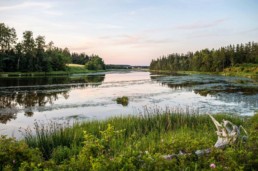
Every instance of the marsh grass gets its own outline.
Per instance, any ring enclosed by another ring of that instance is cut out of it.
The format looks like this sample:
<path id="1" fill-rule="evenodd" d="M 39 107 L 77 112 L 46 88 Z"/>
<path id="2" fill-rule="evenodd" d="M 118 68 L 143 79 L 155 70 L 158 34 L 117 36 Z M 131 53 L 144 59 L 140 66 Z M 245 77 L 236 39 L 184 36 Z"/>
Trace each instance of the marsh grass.
<path id="1" fill-rule="evenodd" d="M 191 137 L 195 136 L 202 137 L 202 132 L 199 130 L 205 130 L 203 135 L 215 135 L 209 137 L 215 142 L 216 138 L 215 134 L 214 134 L 215 128 L 208 115 L 195 114 L 174 112 L 168 110 L 162 111 L 154 110 L 155 114 L 148 111 L 141 115 L 118 116 L 102 121 L 97 120 L 80 123 L 74 123 L 70 128 L 69 123 L 58 124 L 54 122 L 50 122 L 46 124 L 36 122 L 34 128 L 35 134 L 34 136 L 33 131 L 28 129 L 23 132 L 26 143 L 31 147 L 40 149 L 45 159 L 49 159 L 55 149 L 61 146 L 70 148 L 73 147 L 79 148 L 83 140 L 83 130 L 100 138 L 100 132 L 106 129 L 108 124 L 111 124 L 117 130 L 124 130 L 124 134 L 113 145 L 113 149 L 118 152 L 121 151 L 126 143 L 131 143 L 139 141 L 146 142 L 148 144 L 141 144 L 142 149 L 147 146 L 160 142 L 161 137 L 165 138 L 164 135 L 168 134 L 168 137 L 172 137 L 179 132 L 181 136 Z M 230 120 L 237 124 L 243 124 L 243 118 L 227 115 L 216 115 L 215 117 L 219 120 L 226 119 Z"/>
<path id="2" fill-rule="evenodd" d="M 70 147 L 73 145 L 77 145 L 73 143 L 80 141 L 78 138 L 80 137 L 75 130 L 76 129 L 72 129 L 69 127 L 70 123 L 68 122 L 62 123 L 58 123 L 51 121 L 47 123 L 37 122 L 34 123 L 34 131 L 29 128 L 22 131 L 24 138 L 25 142 L 31 147 L 33 148 L 37 148 L 42 152 L 43 156 L 46 160 L 50 158 L 53 151 L 55 147 L 62 146 Z"/>
<path id="3" fill-rule="evenodd" d="M 250 76 L 248 77 L 252 76 L 256 76 L 257 78 L 258 72 L 258 64 L 244 63 L 246 64 L 238 64 L 232 67 L 226 68 L 224 69 L 222 73 L 225 75 L 242 76 Z"/>

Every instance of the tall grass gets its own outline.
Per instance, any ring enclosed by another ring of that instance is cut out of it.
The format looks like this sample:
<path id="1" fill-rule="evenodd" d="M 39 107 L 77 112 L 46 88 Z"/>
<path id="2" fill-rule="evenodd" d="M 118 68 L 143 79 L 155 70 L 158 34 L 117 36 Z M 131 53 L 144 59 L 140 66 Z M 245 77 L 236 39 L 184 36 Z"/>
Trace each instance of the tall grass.
<path id="1" fill-rule="evenodd" d="M 207 134 L 212 134 L 214 141 L 216 137 L 214 132 L 215 128 L 208 115 L 198 114 L 182 113 L 179 111 L 169 111 L 171 110 L 161 111 L 157 110 L 150 112 L 147 110 L 144 114 L 135 116 L 136 115 L 122 116 L 114 117 L 106 120 L 100 121 L 97 120 L 80 123 L 75 123 L 69 128 L 69 123 L 59 124 L 50 121 L 47 125 L 35 122 L 35 136 L 32 130 L 26 130 L 24 133 L 26 143 L 31 147 L 40 149 L 45 159 L 49 159 L 55 149 L 61 146 L 70 148 L 73 147 L 79 148 L 82 146 L 83 138 L 83 130 L 100 138 L 100 132 L 106 129 L 108 124 L 111 124 L 117 130 L 124 130 L 123 136 L 118 139 L 114 145 L 114 149 L 121 151 L 126 143 L 136 141 L 142 139 L 148 139 L 147 143 L 154 143 L 161 140 L 162 135 L 164 139 L 164 134 L 169 134 L 174 130 L 173 134 L 178 131 L 185 131 L 189 138 L 189 132 L 194 135 L 197 131 L 199 138 L 204 129 Z M 230 120 L 235 124 L 239 125 L 244 123 L 244 118 L 229 115 L 221 114 L 214 117 L 219 120 L 225 119 Z"/>
<path id="2" fill-rule="evenodd" d="M 81 136 L 77 135 L 78 131 L 78 130 L 70 128 L 69 126 L 69 122 L 62 123 L 62 124 L 50 121 L 49 123 L 45 123 L 35 122 L 34 125 L 34 131 L 30 129 L 26 129 L 23 133 L 24 135 L 25 141 L 29 146 L 33 148 L 37 148 L 42 152 L 43 156 L 45 159 L 49 159 L 53 151 L 53 149 L 59 146 L 63 146 L 72 147 L 70 146 L 74 144 L 73 143 L 81 141 L 77 138 L 82 138 Z"/>

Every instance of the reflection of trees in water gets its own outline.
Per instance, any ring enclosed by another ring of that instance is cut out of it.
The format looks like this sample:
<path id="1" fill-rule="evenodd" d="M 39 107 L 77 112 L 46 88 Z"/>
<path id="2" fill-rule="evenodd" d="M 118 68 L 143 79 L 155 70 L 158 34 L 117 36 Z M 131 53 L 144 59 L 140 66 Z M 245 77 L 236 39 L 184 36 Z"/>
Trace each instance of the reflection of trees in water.
<path id="1" fill-rule="evenodd" d="M 192 91 L 193 89 L 191 85 L 185 84 L 176 84 L 162 83 L 162 85 L 165 85 L 174 90 L 179 90 L 183 89 L 188 91 Z"/>
<path id="2" fill-rule="evenodd" d="M 105 75 L 90 75 L 84 78 L 86 82 L 92 83 L 96 83 L 99 82 L 100 83 L 104 81 L 105 77 Z"/>
<path id="3" fill-rule="evenodd" d="M 66 99 L 70 98 L 69 97 L 69 92 L 71 88 L 82 88 L 90 86 L 86 83 L 94 83 L 89 85 L 93 86 L 98 86 L 104 81 L 105 75 L 98 75 L 94 76 L 87 76 L 74 78 L 70 77 L 64 77 L 54 79 L 54 78 L 49 79 L 45 78 L 32 78 L 33 82 L 26 83 L 27 78 L 25 78 L 25 81 L 21 79 L 0 79 L 0 123 L 6 123 L 11 120 L 16 118 L 17 113 L 19 112 L 19 108 L 24 108 L 24 115 L 30 117 L 34 115 L 33 110 L 38 107 L 43 107 L 49 104 L 53 104 L 61 96 Z M 12 87 L 3 87 L 3 85 L 8 86 Z M 48 83 L 51 86 L 47 86 Z M 23 85 L 24 87 L 18 87 Z M 43 87 L 39 85 L 44 85 Z M 26 86 L 31 86 L 27 88 Z M 9 80 L 6 82 L 4 81 Z"/>
<path id="4" fill-rule="evenodd" d="M 105 78 L 105 75 L 89 75 L 87 76 L 77 78 L 75 77 L 76 78 L 71 78 L 70 81 L 70 83 L 95 83 L 90 86 L 96 86 L 101 85 Z"/>
<path id="5" fill-rule="evenodd" d="M 12 77 L 8 77 L 0 78 L 0 87 L 17 86 L 29 86 L 48 85 L 62 84 L 81 83 L 92 83 L 103 82 L 105 78 L 105 77 L 104 73 L 103 75 L 97 75 L 77 76 L 71 76 L 73 77 L 66 76 L 52 77 L 54 76 L 46 77 L 17 77 L 19 78 Z"/>
<path id="6" fill-rule="evenodd" d="M 11 77 L 7 77 L 5 78 L 0 78 L 0 87 L 15 86 L 24 86 L 41 85 L 59 84 L 69 83 L 69 77 L 21 77 L 15 78 Z"/>
<path id="7" fill-rule="evenodd" d="M 53 104 L 53 102 L 57 100 L 59 95 L 63 95 L 62 96 L 67 99 L 69 96 L 68 91 L 45 93 L 41 91 L 30 91 L 28 92 L 17 92 L 0 95 L 0 108 L 1 112 L 0 113 L 0 121 L 1 123 L 5 123 L 11 119 L 15 119 L 18 112 L 19 107 L 22 106 L 25 110 L 25 116 L 29 117 L 33 115 L 33 109 L 36 107 L 40 106 L 44 106 L 47 104 Z"/>
<path id="8" fill-rule="evenodd" d="M 0 110 L 3 112 L 0 112 L 0 123 L 6 123 L 12 119 L 16 119 L 17 110 L 16 107 L 17 103 L 11 99 L 15 98 L 14 97 L 14 94 L 10 95 L 12 96 L 4 96 L 0 95 Z"/>
<path id="9" fill-rule="evenodd" d="M 4 123 L 4 124 L 13 119 L 16 119 L 17 115 L 16 117 L 16 113 L 11 113 L 13 112 L 9 113 L 0 114 L 0 123 Z"/>

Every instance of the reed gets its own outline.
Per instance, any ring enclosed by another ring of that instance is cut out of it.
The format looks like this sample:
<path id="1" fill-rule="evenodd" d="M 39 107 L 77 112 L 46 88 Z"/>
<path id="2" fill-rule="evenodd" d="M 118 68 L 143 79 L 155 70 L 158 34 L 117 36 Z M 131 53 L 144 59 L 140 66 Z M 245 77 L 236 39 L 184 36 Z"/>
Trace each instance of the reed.
<path id="1" fill-rule="evenodd" d="M 150 136 L 150 138 L 159 141 L 161 136 L 170 132 L 184 129 L 186 133 L 189 130 L 197 132 L 205 129 L 205 132 L 212 134 L 216 130 L 208 115 L 198 114 L 183 113 L 179 110 L 170 111 L 172 110 L 161 111 L 157 109 L 151 112 L 147 110 L 141 115 L 118 116 L 102 121 L 96 120 L 85 122 L 72 124 L 68 123 L 58 124 L 54 122 L 50 122 L 46 124 L 36 122 L 34 128 L 35 134 L 34 136 L 33 130 L 26 130 L 24 133 L 24 137 L 27 144 L 31 147 L 40 149 L 45 159 L 49 159 L 54 151 L 57 147 L 64 146 L 69 148 L 73 146 L 78 147 L 82 146 L 83 138 L 83 130 L 100 138 L 100 132 L 106 129 L 108 124 L 111 124 L 117 130 L 124 130 L 123 136 L 118 139 L 115 149 L 119 151 L 123 148 L 123 144 L 134 136 L 138 137 L 138 138 Z M 222 114 L 224 115 L 216 115 L 215 118 L 219 120 L 227 119 L 237 124 L 243 124 L 243 118 Z M 147 141 L 151 142 L 153 141 L 149 140 Z"/>

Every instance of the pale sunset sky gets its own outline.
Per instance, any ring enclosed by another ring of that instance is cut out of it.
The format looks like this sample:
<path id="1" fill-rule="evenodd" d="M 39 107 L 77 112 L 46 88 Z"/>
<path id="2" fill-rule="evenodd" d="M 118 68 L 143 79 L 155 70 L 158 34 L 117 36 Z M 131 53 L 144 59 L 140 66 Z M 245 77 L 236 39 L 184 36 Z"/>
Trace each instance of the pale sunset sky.
<path id="1" fill-rule="evenodd" d="M 39 35 L 45 36 L 47 42 L 52 40 L 57 47 L 68 47 L 71 52 L 84 52 L 90 55 L 97 54 L 104 59 L 106 64 L 120 64 L 143 65 L 149 65 L 151 60 L 171 53 L 185 53 L 198 50 L 205 48 L 217 48 L 231 44 L 244 43 L 251 41 L 258 42 L 258 0 L 43 0 L 0 0 L 0 21 L 11 27 L 15 28 L 20 41 L 25 30 L 29 30 L 33 32 L 35 37 Z"/>

